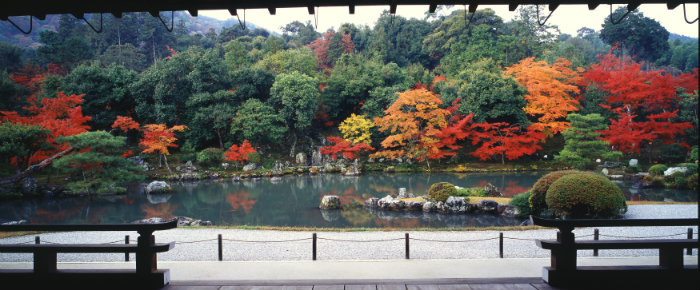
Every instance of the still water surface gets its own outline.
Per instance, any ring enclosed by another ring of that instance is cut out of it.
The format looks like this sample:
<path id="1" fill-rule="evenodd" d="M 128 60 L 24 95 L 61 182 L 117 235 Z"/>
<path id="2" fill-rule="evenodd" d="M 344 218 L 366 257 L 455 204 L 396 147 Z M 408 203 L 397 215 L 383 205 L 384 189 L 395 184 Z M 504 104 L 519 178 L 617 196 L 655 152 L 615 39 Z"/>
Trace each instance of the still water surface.
<path id="1" fill-rule="evenodd" d="M 27 199 L 0 202 L 0 223 L 24 219 L 32 223 L 127 223 L 144 218 L 184 216 L 211 221 L 216 225 L 249 225 L 317 227 L 403 227 L 407 228 L 424 227 L 472 227 L 518 225 L 523 219 L 478 214 L 470 215 L 450 215 L 416 212 L 405 213 L 389 212 L 371 212 L 366 209 L 335 211 L 320 211 L 318 206 L 322 196 L 330 194 L 339 195 L 343 204 L 355 200 L 361 202 L 370 197 L 379 197 L 398 193 L 398 188 L 405 187 L 409 193 L 424 194 L 431 184 L 444 181 L 463 187 L 483 186 L 489 183 L 493 184 L 505 195 L 509 197 L 528 190 L 536 180 L 547 172 L 528 172 L 524 173 L 434 174 L 396 174 L 388 175 L 372 173 L 356 177 L 346 177 L 339 175 L 301 176 L 283 176 L 280 181 L 272 182 L 267 178 L 239 182 L 219 181 L 188 183 L 172 183 L 173 193 L 146 195 L 142 186 L 133 186 L 126 195 L 88 198 L 84 197 Z M 697 201 L 697 194 L 688 190 L 658 189 L 637 189 L 630 184 L 618 183 L 628 200 L 658 200 Z"/>

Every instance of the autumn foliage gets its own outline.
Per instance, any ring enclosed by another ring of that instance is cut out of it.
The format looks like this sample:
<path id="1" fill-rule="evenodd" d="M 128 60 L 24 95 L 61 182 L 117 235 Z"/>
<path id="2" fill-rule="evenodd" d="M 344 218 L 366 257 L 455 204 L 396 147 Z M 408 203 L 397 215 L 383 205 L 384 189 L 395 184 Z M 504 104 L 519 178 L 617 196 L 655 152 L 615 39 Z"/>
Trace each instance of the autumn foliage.
<path id="1" fill-rule="evenodd" d="M 140 128 L 140 124 L 133 120 L 131 117 L 117 116 L 117 117 L 113 124 L 112 123 L 112 128 L 119 128 L 121 131 L 126 132 L 130 130 L 137 130 Z"/>
<path id="2" fill-rule="evenodd" d="M 365 143 L 361 142 L 353 144 L 351 142 L 339 137 L 330 136 L 326 138 L 329 142 L 336 144 L 330 146 L 320 147 L 320 153 L 324 155 L 332 155 L 333 160 L 337 159 L 337 155 L 340 154 L 344 157 L 351 160 L 355 159 L 358 154 L 364 151 L 372 151 L 376 149 L 370 146 Z"/>
<path id="3" fill-rule="evenodd" d="M 514 77 L 519 84 L 527 88 L 527 93 L 524 97 L 528 104 L 523 110 L 529 115 L 535 117 L 537 121 L 532 125 L 531 130 L 542 131 L 551 136 L 568 128 L 569 124 L 565 119 L 569 112 L 578 110 L 579 103 L 576 98 L 580 91 L 576 84 L 580 82 L 580 74 L 583 70 L 582 68 L 570 69 L 571 64 L 568 60 L 561 58 L 551 65 L 544 61 L 535 61 L 533 56 L 522 60 L 518 63 L 506 69 L 505 75 Z"/>
<path id="4" fill-rule="evenodd" d="M 249 155 L 257 151 L 251 146 L 248 140 L 244 140 L 241 145 L 233 144 L 229 149 L 229 150 L 224 153 L 227 161 L 236 161 L 242 164 L 244 163 L 244 160 L 249 160 Z"/>
<path id="5" fill-rule="evenodd" d="M 174 142 L 178 140 L 175 137 L 175 132 L 182 132 L 187 129 L 187 126 L 179 125 L 169 128 L 164 124 L 146 124 L 143 129 L 143 137 L 139 144 L 145 148 L 142 152 L 145 153 L 150 153 L 157 152 L 161 154 L 168 155 L 170 154 L 168 148 L 171 147 L 178 147 L 178 145 Z"/>

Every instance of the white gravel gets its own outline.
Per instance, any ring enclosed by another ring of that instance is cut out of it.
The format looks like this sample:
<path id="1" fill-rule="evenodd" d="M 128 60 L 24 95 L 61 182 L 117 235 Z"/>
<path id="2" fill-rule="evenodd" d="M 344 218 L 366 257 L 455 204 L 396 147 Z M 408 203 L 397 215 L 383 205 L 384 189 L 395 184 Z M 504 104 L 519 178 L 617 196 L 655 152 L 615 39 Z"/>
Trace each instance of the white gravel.
<path id="1" fill-rule="evenodd" d="M 157 255 L 160 261 L 217 261 L 217 235 L 222 233 L 224 241 L 223 246 L 224 261 L 310 260 L 312 256 L 311 232 L 249 230 L 204 228 L 192 229 L 179 228 L 155 233 L 158 242 L 176 241 L 174 250 Z M 360 232 L 318 232 L 318 260 L 358 260 L 403 259 L 405 254 L 405 233 L 396 231 L 364 231 Z M 498 258 L 498 231 L 442 231 L 438 232 L 410 231 L 410 255 L 412 259 L 441 259 Z M 534 239 L 555 239 L 556 229 L 546 230 L 504 231 L 504 258 L 517 258 L 549 257 L 549 251 L 537 248 Z M 66 243 L 102 243 L 123 241 L 126 234 L 131 235 L 131 242 L 135 243 L 137 233 L 121 232 L 68 232 L 41 234 L 41 242 Z M 632 205 L 624 218 L 698 218 L 698 205 Z M 600 228 L 601 239 L 621 239 L 613 236 L 636 237 L 664 236 L 685 237 L 688 227 L 631 227 L 627 228 Z M 62 262 L 95 262 L 124 261 L 124 254 L 59 254 L 58 260 Z M 600 250 L 600 256 L 649 256 L 658 255 L 658 250 Z M 1 253 L 0 262 L 32 261 L 32 254 Z M 33 236 L 0 239 L 0 243 L 33 243 Z M 576 236 L 583 239 L 592 239 L 593 228 L 575 229 Z M 591 256 L 593 251 L 580 251 L 578 256 Z M 693 226 L 694 236 L 697 237 L 698 227 Z M 244 242 L 240 241 L 269 241 L 265 242 Z M 697 248 L 692 253 L 697 256 Z"/>

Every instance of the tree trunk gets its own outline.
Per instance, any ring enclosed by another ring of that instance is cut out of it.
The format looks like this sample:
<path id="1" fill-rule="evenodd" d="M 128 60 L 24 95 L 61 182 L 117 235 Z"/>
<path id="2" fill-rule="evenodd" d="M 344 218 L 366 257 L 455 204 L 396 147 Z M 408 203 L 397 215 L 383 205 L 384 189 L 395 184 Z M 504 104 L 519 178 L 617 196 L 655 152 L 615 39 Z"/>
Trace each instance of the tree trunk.
<path id="1" fill-rule="evenodd" d="M 290 151 L 290 157 L 294 158 L 295 156 L 295 148 L 297 141 L 296 133 L 295 133 L 292 135 L 293 141 Z"/>
<path id="2" fill-rule="evenodd" d="M 156 56 L 155 49 L 154 34 L 152 37 L 152 47 L 153 61 L 154 65 L 156 62 Z"/>
<path id="3" fill-rule="evenodd" d="M 173 174 L 168 164 L 167 157 L 166 155 L 162 154 L 161 155 L 163 158 L 165 162 L 166 167 L 169 172 L 170 175 L 174 175 Z"/>
<path id="4" fill-rule="evenodd" d="M 70 147 L 44 160 L 37 164 L 30 166 L 24 171 L 16 175 L 0 179 L 0 185 L 2 185 L 19 182 L 25 177 L 31 175 L 37 170 L 44 168 L 52 163 L 56 159 L 68 154 L 76 149 L 72 147 Z"/>
<path id="5" fill-rule="evenodd" d="M 502 165 L 506 164 L 505 163 L 505 153 L 502 153 L 501 156 Z"/>
<path id="6" fill-rule="evenodd" d="M 221 131 L 218 127 L 216 130 L 216 132 L 217 134 L 220 147 L 221 150 L 224 150 L 224 147 L 222 142 Z"/>

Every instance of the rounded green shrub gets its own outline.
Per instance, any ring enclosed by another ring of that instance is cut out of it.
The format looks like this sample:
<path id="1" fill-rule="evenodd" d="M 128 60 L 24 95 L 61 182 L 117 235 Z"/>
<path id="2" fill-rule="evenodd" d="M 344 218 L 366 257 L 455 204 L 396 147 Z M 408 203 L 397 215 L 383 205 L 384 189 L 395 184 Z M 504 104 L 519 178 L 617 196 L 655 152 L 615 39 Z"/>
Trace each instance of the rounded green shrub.
<path id="1" fill-rule="evenodd" d="M 690 176 L 694 174 L 698 173 L 698 165 L 694 163 L 681 163 L 676 166 L 681 167 L 686 167 L 687 170 L 684 173 L 685 176 Z"/>
<path id="2" fill-rule="evenodd" d="M 664 174 L 664 170 L 665 172 L 668 168 L 666 165 L 662 164 L 658 164 L 651 166 L 648 170 L 649 176 L 663 176 Z"/>
<path id="3" fill-rule="evenodd" d="M 638 165 L 634 165 L 632 166 L 626 167 L 624 171 L 627 173 L 632 173 L 632 174 L 636 173 L 641 172 L 641 167 Z"/>
<path id="4" fill-rule="evenodd" d="M 698 173 L 696 173 L 690 176 L 689 176 L 687 180 L 688 184 L 687 183 L 688 188 L 692 189 L 693 190 L 697 190 L 698 186 Z"/>
<path id="5" fill-rule="evenodd" d="M 688 181 L 684 174 L 680 172 L 676 172 L 671 176 L 672 178 L 673 186 L 676 188 L 683 189 L 688 187 Z"/>
<path id="6" fill-rule="evenodd" d="M 530 191 L 514 195 L 509 204 L 513 206 L 518 210 L 518 214 L 516 214 L 520 217 L 526 217 L 532 214 L 532 212 L 529 201 L 529 198 L 531 194 Z"/>
<path id="7" fill-rule="evenodd" d="M 552 172 L 548 174 L 543 176 L 535 182 L 533 186 L 530 191 L 529 202 L 533 214 L 539 214 L 545 210 L 546 210 L 547 206 L 545 198 L 546 197 L 546 193 L 552 183 L 563 176 L 575 173 L 579 173 L 581 171 L 569 170 L 561 171 Z"/>
<path id="8" fill-rule="evenodd" d="M 197 154 L 197 160 L 200 164 L 209 166 L 216 165 L 220 164 L 224 159 L 224 155 L 222 150 L 218 148 L 206 148 Z"/>
<path id="9" fill-rule="evenodd" d="M 446 182 L 440 182 L 430 186 L 428 193 L 429 196 L 437 201 L 441 201 L 445 202 L 449 196 L 454 196 L 456 190 L 454 185 Z"/>
<path id="10" fill-rule="evenodd" d="M 588 172 L 583 172 L 564 176 L 552 183 L 547 192 L 546 197 L 547 206 L 558 215 L 576 218 L 585 217 L 615 217 L 621 213 L 626 212 L 627 208 L 626 202 L 624 196 L 619 188 L 607 178 L 599 174 Z"/>

